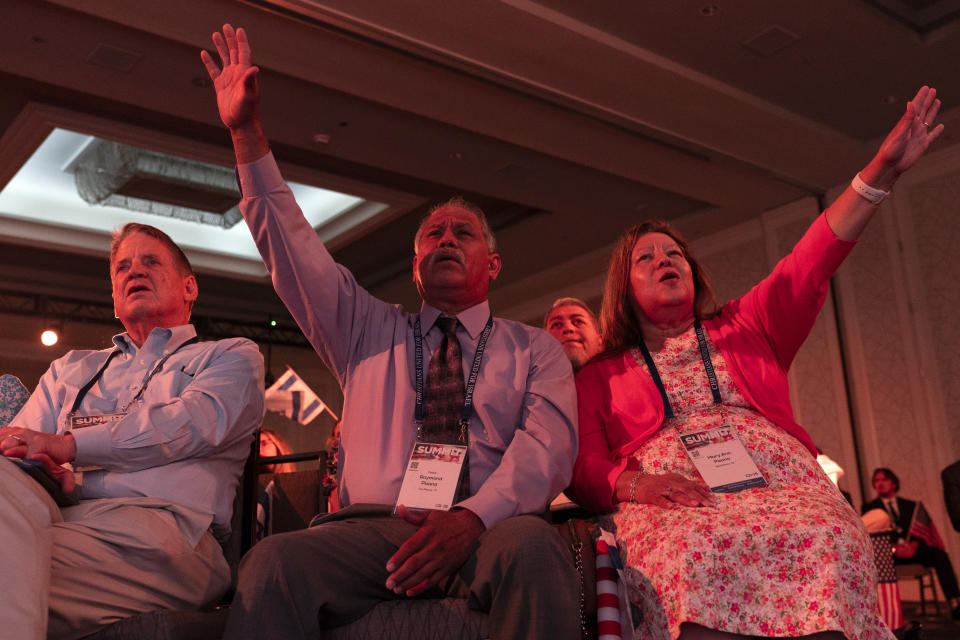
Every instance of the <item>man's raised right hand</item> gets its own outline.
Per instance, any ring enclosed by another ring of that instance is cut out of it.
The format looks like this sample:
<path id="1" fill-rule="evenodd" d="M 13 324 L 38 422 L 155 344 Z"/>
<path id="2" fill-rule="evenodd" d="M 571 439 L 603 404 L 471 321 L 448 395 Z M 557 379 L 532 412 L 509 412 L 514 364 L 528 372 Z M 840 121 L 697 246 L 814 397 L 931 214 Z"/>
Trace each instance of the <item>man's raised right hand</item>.
<path id="1" fill-rule="evenodd" d="M 213 33 L 212 39 L 221 60 L 220 66 L 209 52 L 201 50 L 201 58 L 214 85 L 220 117 L 224 124 L 230 129 L 239 163 L 251 162 L 266 154 L 269 149 L 266 139 L 262 132 L 259 116 L 259 89 L 257 79 L 259 68 L 251 64 L 251 51 L 244 28 L 235 29 L 229 24 L 224 24 L 222 32 Z"/>

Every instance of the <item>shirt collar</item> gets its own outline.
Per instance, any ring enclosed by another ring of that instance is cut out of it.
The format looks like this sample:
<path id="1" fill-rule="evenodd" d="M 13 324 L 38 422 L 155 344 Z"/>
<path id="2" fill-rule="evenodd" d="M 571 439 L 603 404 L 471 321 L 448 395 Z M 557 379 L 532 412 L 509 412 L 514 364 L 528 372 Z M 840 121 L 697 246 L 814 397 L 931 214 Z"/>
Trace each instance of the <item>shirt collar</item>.
<path id="1" fill-rule="evenodd" d="M 167 354 L 177 349 L 187 341 L 197 336 L 193 324 L 187 324 L 169 328 L 155 327 L 149 334 L 142 347 L 152 352 Z M 138 349 L 127 332 L 115 335 L 112 339 L 115 346 L 123 353 L 129 355 L 137 353 Z"/>
<path id="2" fill-rule="evenodd" d="M 490 315 L 488 299 L 484 301 L 457 314 L 455 316 L 471 338 L 476 339 L 483 330 Z M 430 330 L 441 315 L 441 311 L 424 302 L 421 309 L 420 315 L 422 328 L 424 335 Z"/>

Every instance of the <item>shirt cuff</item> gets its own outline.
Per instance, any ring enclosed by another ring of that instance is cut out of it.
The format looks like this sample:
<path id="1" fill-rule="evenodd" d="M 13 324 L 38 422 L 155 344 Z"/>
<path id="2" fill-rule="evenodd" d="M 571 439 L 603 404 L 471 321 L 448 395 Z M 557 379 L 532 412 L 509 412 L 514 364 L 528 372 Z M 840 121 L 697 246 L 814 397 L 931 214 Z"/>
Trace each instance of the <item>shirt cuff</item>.
<path id="1" fill-rule="evenodd" d="M 74 462 L 75 466 L 83 466 L 100 465 L 108 459 L 112 451 L 111 434 L 107 425 L 97 425 L 70 431 L 76 444 L 76 456 Z"/>
<path id="2" fill-rule="evenodd" d="M 456 507 L 464 508 L 469 510 L 478 516 L 487 530 L 514 514 L 514 502 L 501 499 L 497 500 L 495 495 L 492 500 L 481 492 L 454 505 Z"/>
<path id="3" fill-rule="evenodd" d="M 267 193 L 286 188 L 286 184 L 282 177 L 273 155 L 271 151 L 254 162 L 237 166 L 237 177 L 242 196 L 248 197 Z"/>

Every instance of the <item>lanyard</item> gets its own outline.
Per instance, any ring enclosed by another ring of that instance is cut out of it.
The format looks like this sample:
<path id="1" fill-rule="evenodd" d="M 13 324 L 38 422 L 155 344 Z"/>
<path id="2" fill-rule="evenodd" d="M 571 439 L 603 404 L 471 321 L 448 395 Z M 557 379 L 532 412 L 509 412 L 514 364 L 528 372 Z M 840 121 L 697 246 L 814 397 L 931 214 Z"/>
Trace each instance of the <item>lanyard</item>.
<path id="1" fill-rule="evenodd" d="M 464 394 L 464 404 L 462 409 L 460 422 L 461 432 L 461 439 L 465 438 L 466 429 L 472 412 L 473 394 L 475 388 L 486 343 L 493 326 L 493 318 L 491 314 L 479 339 Z M 424 397 L 423 341 L 419 314 L 414 325 L 415 353 L 416 402 L 415 407 L 415 419 L 418 425 L 422 424 L 425 416 Z"/>
<path id="2" fill-rule="evenodd" d="M 717 378 L 709 353 L 704 330 L 700 321 L 696 320 L 694 324 L 701 356 L 715 404 L 720 404 L 722 401 Z M 650 353 L 642 339 L 639 344 L 639 348 L 651 376 L 661 395 L 666 418 L 674 418 L 675 415 L 670 404 L 666 390 L 661 378 Z M 639 364 L 635 349 L 630 351 Z"/>
<path id="3" fill-rule="evenodd" d="M 161 369 L 167 360 L 184 346 L 198 342 L 198 337 L 194 336 L 184 342 L 175 349 L 165 356 L 158 362 L 142 384 L 138 392 L 118 413 L 125 413 L 128 408 L 142 396 L 151 380 Z M 120 354 L 120 349 L 118 348 L 112 351 L 104 363 L 93 377 L 79 391 L 71 409 L 70 415 L 76 414 L 85 396 L 96 383 L 100 379 L 113 358 Z"/>

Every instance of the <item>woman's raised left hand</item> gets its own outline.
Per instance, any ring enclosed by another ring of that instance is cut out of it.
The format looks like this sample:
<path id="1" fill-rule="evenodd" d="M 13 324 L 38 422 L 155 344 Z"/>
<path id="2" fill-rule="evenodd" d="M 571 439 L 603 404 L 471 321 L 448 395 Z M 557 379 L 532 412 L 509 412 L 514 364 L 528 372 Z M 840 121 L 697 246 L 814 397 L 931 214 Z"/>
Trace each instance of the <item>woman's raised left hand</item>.
<path id="1" fill-rule="evenodd" d="M 904 114 L 883 142 L 877 154 L 877 160 L 894 170 L 898 176 L 911 168 L 943 130 L 945 125 L 934 123 L 942 102 L 936 98 L 936 89 L 924 85 L 918 91 L 915 97 L 908 103 Z"/>

